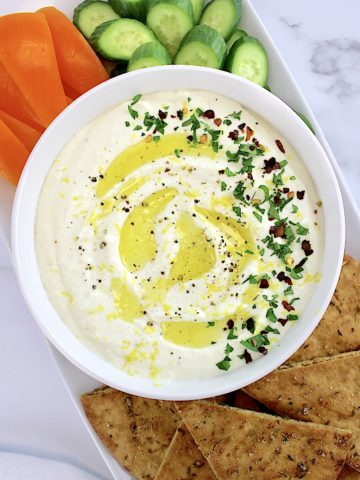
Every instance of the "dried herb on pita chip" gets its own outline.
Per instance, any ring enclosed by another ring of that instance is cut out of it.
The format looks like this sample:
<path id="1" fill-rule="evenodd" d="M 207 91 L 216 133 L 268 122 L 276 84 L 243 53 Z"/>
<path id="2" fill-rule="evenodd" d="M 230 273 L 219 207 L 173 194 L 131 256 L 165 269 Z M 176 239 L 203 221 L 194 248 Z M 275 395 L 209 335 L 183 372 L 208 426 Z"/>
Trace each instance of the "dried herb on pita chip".
<path id="1" fill-rule="evenodd" d="M 186 480 L 190 479 L 205 480 L 216 480 L 215 476 L 207 462 L 184 424 L 181 424 L 178 428 L 167 451 L 157 474 L 154 480 Z"/>
<path id="2" fill-rule="evenodd" d="M 335 355 L 340 353 L 358 350 L 360 349 L 360 262 L 345 254 L 343 265 L 338 283 L 336 289 L 329 306 L 321 321 L 312 334 L 299 350 L 289 359 L 287 363 L 292 363 L 315 358 Z"/>
<path id="3" fill-rule="evenodd" d="M 300 420 L 325 424 L 348 429 L 354 433 L 354 446 L 349 453 L 347 464 L 360 471 L 360 351 L 341 354 L 336 356 L 299 363 L 292 366 L 281 367 L 262 379 L 245 388 L 244 391 L 276 413 Z"/>
<path id="4" fill-rule="evenodd" d="M 86 415 L 97 434 L 119 462 L 128 470 L 139 479 L 149 480 L 154 478 L 165 453 L 180 422 L 180 418 L 172 402 L 147 399 L 131 395 L 107 387 L 102 390 L 97 390 L 92 393 L 83 395 L 81 399 Z"/>
<path id="5" fill-rule="evenodd" d="M 284 419 L 270 415 L 213 404 L 203 401 L 177 402 L 178 410 L 185 424 L 217 477 L 223 480 L 271 480 L 308 478 L 312 480 L 336 480 L 351 445 L 351 432 L 326 426 Z"/>
<path id="6" fill-rule="evenodd" d="M 353 469 L 345 465 L 340 474 L 338 478 L 338 480 L 360 480 L 360 473 Z"/>

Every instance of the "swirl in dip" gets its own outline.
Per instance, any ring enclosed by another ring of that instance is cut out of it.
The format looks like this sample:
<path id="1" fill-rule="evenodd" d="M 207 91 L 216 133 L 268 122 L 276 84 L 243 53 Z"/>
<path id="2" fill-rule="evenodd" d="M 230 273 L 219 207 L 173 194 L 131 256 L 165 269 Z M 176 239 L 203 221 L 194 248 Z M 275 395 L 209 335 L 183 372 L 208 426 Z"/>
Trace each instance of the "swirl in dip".
<path id="1" fill-rule="evenodd" d="M 206 91 L 171 91 L 142 96 L 138 95 L 95 119 L 73 137 L 55 161 L 44 184 L 37 211 L 36 248 L 42 279 L 52 304 L 77 338 L 106 360 L 129 374 L 152 378 L 156 381 L 212 377 L 239 368 L 267 352 L 299 317 L 319 276 L 318 272 L 322 240 L 320 203 L 305 168 L 290 145 L 268 125 L 233 101 Z"/>

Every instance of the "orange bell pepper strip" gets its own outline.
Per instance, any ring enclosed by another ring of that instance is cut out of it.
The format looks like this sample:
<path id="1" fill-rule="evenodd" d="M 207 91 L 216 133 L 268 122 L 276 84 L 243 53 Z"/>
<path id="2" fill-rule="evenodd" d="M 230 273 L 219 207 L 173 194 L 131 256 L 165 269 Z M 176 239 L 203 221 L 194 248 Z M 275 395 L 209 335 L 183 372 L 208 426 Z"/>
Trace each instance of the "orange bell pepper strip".
<path id="1" fill-rule="evenodd" d="M 84 37 L 68 18 L 60 11 L 53 7 L 46 7 L 39 10 L 46 18 L 52 35 L 61 78 L 67 85 L 80 95 L 109 78 L 109 76 L 101 62 Z M 68 95 L 72 98 L 74 96 Z"/>
<path id="2" fill-rule="evenodd" d="M 32 128 L 26 124 L 18 120 L 5 112 L 0 110 L 0 118 L 6 125 L 25 146 L 29 151 L 31 151 L 41 136 L 40 132 Z"/>
<path id="3" fill-rule="evenodd" d="M 19 179 L 24 166 L 29 155 L 29 151 L 25 146 L 7 126 L 0 118 L 0 175 L 15 185 L 17 185 Z"/>
<path id="4" fill-rule="evenodd" d="M 52 121 L 67 105 L 66 99 L 62 85 L 57 63 L 52 37 L 44 15 L 37 13 L 17 13 L 0 17 L 0 60 L 36 115 L 43 126 L 47 127 Z"/>
<path id="5" fill-rule="evenodd" d="M 41 132 L 44 130 L 28 103 L 0 61 L 0 109 Z"/>

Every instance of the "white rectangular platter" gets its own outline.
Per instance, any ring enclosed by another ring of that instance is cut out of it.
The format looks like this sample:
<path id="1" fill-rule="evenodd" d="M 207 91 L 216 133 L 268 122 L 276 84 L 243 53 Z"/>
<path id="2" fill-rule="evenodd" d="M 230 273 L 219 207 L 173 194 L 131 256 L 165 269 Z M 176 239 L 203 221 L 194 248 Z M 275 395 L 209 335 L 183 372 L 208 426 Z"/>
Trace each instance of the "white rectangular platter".
<path id="1" fill-rule="evenodd" d="M 269 55 L 270 69 L 269 84 L 273 93 L 278 96 L 296 110 L 304 113 L 315 127 L 317 137 L 327 153 L 335 171 L 339 182 L 343 198 L 346 218 L 346 251 L 355 257 L 360 258 L 360 214 L 331 150 L 315 118 L 287 67 L 252 6 L 249 0 L 243 0 L 243 14 L 240 27 L 259 39 L 264 45 Z M 49 344 L 50 350 L 68 391 L 89 432 L 105 461 L 114 479 L 119 480 L 126 480 L 131 478 L 128 473 L 123 470 L 96 436 L 84 415 L 80 402 L 80 395 L 100 386 L 99 382 L 86 375 L 68 361 L 53 347 Z M 19 0 L 15 2 L 9 2 L 9 0 L 0 0 L 0 14 L 11 13 L 15 11 L 32 11 L 49 4 L 53 4 L 71 17 L 73 9 L 79 2 L 78 0 Z M 0 234 L 9 245 L 11 208 L 15 189 L 0 179 Z"/>

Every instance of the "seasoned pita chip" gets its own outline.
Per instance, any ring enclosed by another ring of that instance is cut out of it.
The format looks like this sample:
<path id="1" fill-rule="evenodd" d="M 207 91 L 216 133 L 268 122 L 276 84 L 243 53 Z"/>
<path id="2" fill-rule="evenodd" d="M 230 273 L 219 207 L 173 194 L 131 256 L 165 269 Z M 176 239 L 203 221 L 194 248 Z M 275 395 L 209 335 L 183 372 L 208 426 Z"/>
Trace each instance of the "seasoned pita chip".
<path id="1" fill-rule="evenodd" d="M 259 412 L 263 412 L 266 407 L 262 405 L 256 400 L 251 397 L 241 390 L 237 390 L 234 405 L 235 407 L 240 408 L 247 410 L 255 411 Z"/>
<path id="2" fill-rule="evenodd" d="M 244 391 L 276 413 L 300 420 L 321 423 L 351 430 L 354 434 L 354 447 L 349 454 L 347 463 L 360 472 L 360 351 L 300 363 L 292 366 L 281 367 L 267 376 L 244 389 Z"/>
<path id="3" fill-rule="evenodd" d="M 289 359 L 287 363 L 293 363 L 325 356 L 330 356 L 345 352 L 360 350 L 360 262 L 349 256 L 345 255 L 341 274 L 334 294 L 330 304 L 324 316 L 312 334 L 299 350 Z"/>
<path id="4" fill-rule="evenodd" d="M 177 402 L 178 410 L 185 424 L 217 477 L 222 480 L 271 480 L 308 478 L 312 480 L 336 480 L 351 445 L 351 432 L 326 426 L 284 419 L 270 415 L 213 404 L 203 401 Z"/>
<path id="5" fill-rule="evenodd" d="M 360 473 L 355 470 L 354 470 L 347 466 L 344 466 L 338 478 L 338 480 L 360 480 Z"/>
<path id="6" fill-rule="evenodd" d="M 154 480 L 186 480 L 190 479 L 205 480 L 216 480 L 215 476 L 207 462 L 184 424 L 181 424 L 178 428 L 167 451 L 157 474 Z"/>
<path id="7" fill-rule="evenodd" d="M 93 428 L 118 461 L 127 469 L 139 479 L 149 480 L 154 478 L 174 434 L 180 422 L 180 418 L 172 402 L 152 400 L 130 395 L 107 387 L 81 397 L 82 404 L 86 414 Z"/>

